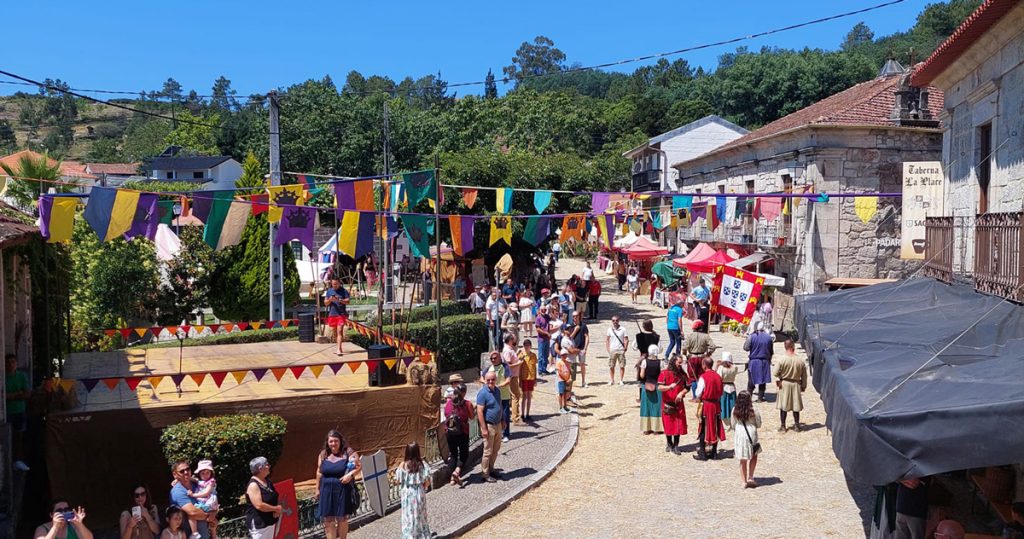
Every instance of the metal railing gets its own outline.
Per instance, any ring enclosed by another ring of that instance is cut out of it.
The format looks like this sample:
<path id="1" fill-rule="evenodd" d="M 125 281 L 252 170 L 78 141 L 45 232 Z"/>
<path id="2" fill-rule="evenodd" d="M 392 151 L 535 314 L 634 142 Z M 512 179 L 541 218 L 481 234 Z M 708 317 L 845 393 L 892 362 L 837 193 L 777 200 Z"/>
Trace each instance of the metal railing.
<path id="1" fill-rule="evenodd" d="M 775 221 L 768 223 L 763 222 L 753 223 L 730 222 L 721 224 L 714 232 L 710 231 L 703 225 L 679 228 L 677 232 L 678 238 L 682 240 L 695 240 L 705 242 L 721 242 L 745 245 L 754 245 L 765 248 L 775 248 L 782 247 L 790 243 L 789 237 L 783 225 Z"/>
<path id="2" fill-rule="evenodd" d="M 975 222 L 974 255 L 974 272 L 975 286 L 978 291 L 1006 298 L 1016 302 L 1024 302 L 1024 274 L 1021 254 L 1024 249 L 1024 233 L 1024 212 L 994 213 L 978 215 Z"/>
<path id="3" fill-rule="evenodd" d="M 926 232 L 924 249 L 925 259 L 923 274 L 947 283 L 953 282 L 954 234 L 954 217 L 926 217 Z"/>

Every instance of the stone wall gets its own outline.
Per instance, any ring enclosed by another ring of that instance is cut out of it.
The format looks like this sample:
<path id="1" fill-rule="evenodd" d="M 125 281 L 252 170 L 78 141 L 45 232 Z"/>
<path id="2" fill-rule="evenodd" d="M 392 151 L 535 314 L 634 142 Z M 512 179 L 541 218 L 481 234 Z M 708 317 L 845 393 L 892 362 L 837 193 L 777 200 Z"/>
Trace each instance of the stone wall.
<path id="1" fill-rule="evenodd" d="M 716 194 L 722 185 L 725 192 L 746 193 L 750 181 L 756 194 L 783 191 L 784 177 L 788 174 L 796 191 L 806 187 L 818 192 L 902 192 L 902 162 L 938 160 L 941 154 L 941 136 L 937 129 L 880 128 L 850 128 L 806 129 L 758 142 L 729 154 L 684 163 L 679 169 L 682 178 L 680 191 Z M 784 246 L 761 246 L 776 259 L 775 274 L 787 277 L 786 293 L 799 294 L 825 291 L 824 282 L 834 277 L 879 278 L 902 278 L 919 268 L 919 262 L 900 260 L 899 253 L 901 199 L 879 199 L 877 212 L 866 224 L 857 218 L 853 198 L 818 203 L 805 200 L 793 205 L 790 227 L 783 231 L 788 239 Z M 725 242 L 727 231 L 714 235 Z M 781 227 L 784 218 L 780 216 L 774 223 Z M 693 236 L 681 231 L 683 239 Z M 736 224 L 726 222 L 725 229 Z"/>

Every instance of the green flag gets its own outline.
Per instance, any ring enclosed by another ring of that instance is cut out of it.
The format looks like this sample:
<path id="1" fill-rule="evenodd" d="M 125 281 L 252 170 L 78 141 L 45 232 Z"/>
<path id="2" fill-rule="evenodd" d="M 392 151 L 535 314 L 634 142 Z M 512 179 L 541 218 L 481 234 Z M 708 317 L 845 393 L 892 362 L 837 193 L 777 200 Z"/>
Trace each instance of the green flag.
<path id="1" fill-rule="evenodd" d="M 405 186 L 410 211 L 415 207 L 418 202 L 424 198 L 434 198 L 437 189 L 435 171 L 431 170 L 403 174 L 403 179 Z"/>
<path id="2" fill-rule="evenodd" d="M 402 215 L 402 222 L 405 233 L 410 243 L 411 255 L 418 257 L 429 257 L 429 242 L 430 232 L 433 227 L 433 217 L 418 215 Z"/>

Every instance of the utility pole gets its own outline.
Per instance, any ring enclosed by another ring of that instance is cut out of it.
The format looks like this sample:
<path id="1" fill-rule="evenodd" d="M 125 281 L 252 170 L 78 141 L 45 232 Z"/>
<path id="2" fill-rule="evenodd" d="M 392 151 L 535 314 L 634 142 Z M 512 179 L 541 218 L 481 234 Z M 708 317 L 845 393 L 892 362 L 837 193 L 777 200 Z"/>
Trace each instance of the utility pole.
<path id="1" fill-rule="evenodd" d="M 441 278 L 441 226 L 440 221 L 441 197 L 442 189 L 439 162 L 439 156 L 435 153 L 434 160 L 435 188 L 435 224 L 436 272 L 434 291 L 437 295 L 436 302 L 436 342 L 435 353 L 439 355 L 441 351 L 441 287 L 442 283 Z"/>
<path id="2" fill-rule="evenodd" d="M 283 247 L 275 244 L 279 226 L 278 223 L 271 223 L 269 229 L 270 254 L 269 269 L 270 280 L 269 309 L 269 319 L 273 321 L 284 319 L 283 259 Z M 273 90 L 268 93 L 269 103 L 269 152 L 270 186 L 281 186 L 280 147 L 280 127 L 279 116 L 280 112 L 277 92 Z"/>
<path id="3" fill-rule="evenodd" d="M 391 238 L 385 233 L 379 234 L 382 238 L 383 254 L 383 261 L 382 274 L 384 278 L 383 283 L 383 301 L 389 303 L 394 302 L 394 289 L 391 277 L 393 260 L 392 262 Z M 390 159 L 391 155 L 388 101 L 384 100 L 383 109 L 383 123 L 384 137 L 383 141 L 384 159 L 384 171 L 385 177 L 383 183 L 384 189 L 390 189 L 391 171 Z M 380 225 L 386 229 L 386 218 L 378 220 Z M 382 204 L 385 197 L 381 196 Z M 386 213 L 388 208 L 383 208 Z"/>

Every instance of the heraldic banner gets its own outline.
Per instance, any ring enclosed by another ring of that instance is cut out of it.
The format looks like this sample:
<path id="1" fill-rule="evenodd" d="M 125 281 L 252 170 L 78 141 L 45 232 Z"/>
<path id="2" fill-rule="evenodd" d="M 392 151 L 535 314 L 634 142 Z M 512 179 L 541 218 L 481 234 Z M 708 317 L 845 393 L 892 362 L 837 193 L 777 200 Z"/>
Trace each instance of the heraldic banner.
<path id="1" fill-rule="evenodd" d="M 718 313 L 744 324 L 750 324 L 751 318 L 756 309 L 764 282 L 764 278 L 738 268 L 723 265 L 716 268 L 714 284 L 711 293 L 711 304 L 712 312 Z"/>

